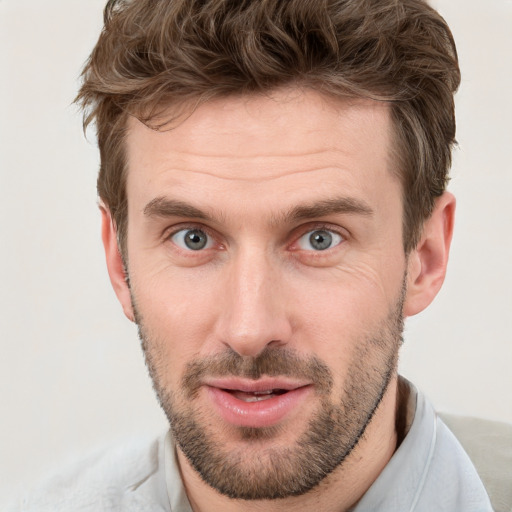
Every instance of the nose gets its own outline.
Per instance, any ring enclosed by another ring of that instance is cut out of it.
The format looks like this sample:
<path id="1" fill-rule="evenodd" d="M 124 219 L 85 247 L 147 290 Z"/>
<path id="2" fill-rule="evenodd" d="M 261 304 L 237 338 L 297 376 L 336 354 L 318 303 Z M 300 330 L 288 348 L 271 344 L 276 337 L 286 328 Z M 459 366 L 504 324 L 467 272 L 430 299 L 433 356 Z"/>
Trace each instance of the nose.
<path id="1" fill-rule="evenodd" d="M 224 269 L 225 275 L 220 300 L 222 310 L 219 316 L 216 328 L 217 339 L 224 344 L 242 356 L 256 357 L 267 347 L 271 345 L 279 346 L 286 345 L 290 340 L 292 332 L 292 326 L 288 311 L 289 305 L 284 292 L 283 278 L 278 265 L 272 263 L 271 258 L 262 251 L 256 250 L 247 250 L 235 259 Z"/>

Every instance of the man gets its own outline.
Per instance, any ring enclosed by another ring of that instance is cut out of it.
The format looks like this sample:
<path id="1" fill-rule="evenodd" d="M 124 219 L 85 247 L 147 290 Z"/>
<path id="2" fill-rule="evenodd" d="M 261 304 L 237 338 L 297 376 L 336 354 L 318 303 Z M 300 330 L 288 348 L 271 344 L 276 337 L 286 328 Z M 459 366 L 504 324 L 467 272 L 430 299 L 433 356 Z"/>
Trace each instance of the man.
<path id="1" fill-rule="evenodd" d="M 111 282 L 127 317 L 137 323 L 151 379 L 171 428 L 169 434 L 153 444 L 107 454 L 86 463 L 31 502 L 50 509 L 205 511 L 255 510 L 388 511 L 492 511 L 488 496 L 468 456 L 419 391 L 396 374 L 404 320 L 428 307 L 444 280 L 453 226 L 455 199 L 445 189 L 455 135 L 453 96 L 460 80 L 454 41 L 443 19 L 421 0 L 316 1 L 110 0 L 105 10 L 105 27 L 85 69 L 79 99 L 86 111 L 86 123 L 96 122 L 101 159 L 98 189 L 101 202 L 103 240 Z"/>

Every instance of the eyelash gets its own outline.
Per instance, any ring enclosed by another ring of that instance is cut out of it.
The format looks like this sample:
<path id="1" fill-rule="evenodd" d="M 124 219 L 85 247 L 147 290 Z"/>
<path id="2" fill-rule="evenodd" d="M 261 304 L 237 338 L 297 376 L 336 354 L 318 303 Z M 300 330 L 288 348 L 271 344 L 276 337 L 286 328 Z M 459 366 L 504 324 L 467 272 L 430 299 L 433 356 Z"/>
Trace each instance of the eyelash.
<path id="1" fill-rule="evenodd" d="M 324 250 L 320 250 L 314 251 L 315 250 L 303 251 L 310 253 L 311 256 L 320 257 L 324 257 L 328 255 L 332 249 L 334 249 L 347 240 L 348 234 L 338 226 L 334 226 L 330 224 L 322 223 L 318 223 L 316 224 L 308 225 L 300 228 L 300 234 L 294 238 L 294 242 L 290 245 L 294 246 L 298 244 L 301 239 L 307 235 L 319 231 L 323 231 L 328 232 L 337 236 L 341 239 L 337 244 Z M 302 249 L 298 248 L 293 250 L 299 251 Z"/>
<path id="2" fill-rule="evenodd" d="M 293 252 L 302 250 L 306 252 L 310 253 L 316 257 L 325 257 L 333 249 L 341 245 L 347 240 L 348 234 L 346 233 L 337 226 L 335 227 L 329 224 L 323 223 L 312 224 L 299 227 L 294 231 L 298 235 L 293 234 L 293 242 L 286 245 Z M 320 250 L 316 251 L 312 250 L 305 250 L 292 247 L 297 245 L 300 239 L 306 235 L 317 231 L 325 231 L 333 234 L 341 238 L 340 242 L 335 245 L 324 250 Z M 206 226 L 199 224 L 182 224 L 184 225 L 174 226 L 172 230 L 168 231 L 164 234 L 164 241 L 170 242 L 176 244 L 171 240 L 175 235 L 183 231 L 191 231 L 196 230 L 204 232 L 214 243 L 218 248 L 223 248 L 222 244 L 216 241 L 218 237 L 215 232 Z M 205 251 L 200 250 L 196 251 L 191 250 L 186 250 L 178 246 L 180 250 L 197 255 Z"/>
<path id="3" fill-rule="evenodd" d="M 211 239 L 215 241 L 218 238 L 211 229 L 203 225 L 199 224 L 183 224 L 181 225 L 175 226 L 171 229 L 166 231 L 163 236 L 164 242 L 171 241 L 174 236 L 180 232 L 185 231 L 193 231 L 195 230 L 203 232 Z"/>

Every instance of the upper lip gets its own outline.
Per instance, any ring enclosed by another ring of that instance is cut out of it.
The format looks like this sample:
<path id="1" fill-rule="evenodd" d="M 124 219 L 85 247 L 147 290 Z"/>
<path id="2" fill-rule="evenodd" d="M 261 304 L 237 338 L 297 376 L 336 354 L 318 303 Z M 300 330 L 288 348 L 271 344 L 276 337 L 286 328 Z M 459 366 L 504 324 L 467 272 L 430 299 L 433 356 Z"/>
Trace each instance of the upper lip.
<path id="1" fill-rule="evenodd" d="M 311 382 L 291 378 L 281 377 L 267 377 L 256 380 L 236 377 L 225 377 L 223 378 L 210 378 L 204 379 L 204 384 L 208 386 L 231 391 L 240 391 L 250 393 L 274 390 L 282 390 L 289 391 L 303 387 L 311 384 Z"/>

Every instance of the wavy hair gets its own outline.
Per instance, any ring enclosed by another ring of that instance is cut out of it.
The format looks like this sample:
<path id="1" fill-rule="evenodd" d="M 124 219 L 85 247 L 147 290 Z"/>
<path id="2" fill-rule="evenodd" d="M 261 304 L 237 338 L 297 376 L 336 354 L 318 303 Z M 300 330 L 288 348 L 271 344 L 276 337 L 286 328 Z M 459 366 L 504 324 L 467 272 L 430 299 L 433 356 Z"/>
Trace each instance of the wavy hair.
<path id="1" fill-rule="evenodd" d="M 457 54 L 451 31 L 442 17 L 422 0 L 109 0 L 104 11 L 104 28 L 83 70 L 81 87 L 76 100 L 84 110 L 84 128 L 95 122 L 101 161 L 98 179 L 98 194 L 110 211 L 116 226 L 121 253 L 126 249 L 127 207 L 124 138 L 128 116 L 134 116 L 158 130 L 163 109 L 174 106 L 177 112 L 186 105 L 198 105 L 213 98 L 265 92 L 284 86 L 308 87 L 335 98 L 360 97 L 389 102 L 394 131 L 392 151 L 395 171 L 401 180 L 403 193 L 403 241 L 406 254 L 418 244 L 424 221 L 430 216 L 436 200 L 446 188 L 455 136 L 454 94 L 460 82 Z"/>

